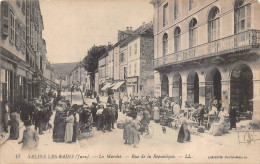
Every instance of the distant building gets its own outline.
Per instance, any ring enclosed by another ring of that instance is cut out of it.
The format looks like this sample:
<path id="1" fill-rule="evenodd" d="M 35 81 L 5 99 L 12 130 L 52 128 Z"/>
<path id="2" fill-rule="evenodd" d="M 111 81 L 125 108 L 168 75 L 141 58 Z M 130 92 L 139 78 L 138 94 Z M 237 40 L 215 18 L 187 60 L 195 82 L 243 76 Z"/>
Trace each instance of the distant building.
<path id="1" fill-rule="evenodd" d="M 72 85 L 72 81 L 70 81 L 70 72 L 80 63 L 78 62 L 75 62 L 71 63 L 55 63 L 50 65 L 53 67 L 54 71 L 54 75 L 55 83 L 59 84 L 63 88 L 67 88 L 67 89 Z"/>
<path id="2" fill-rule="evenodd" d="M 137 97 L 146 96 L 153 96 L 153 91 L 152 89 L 154 80 L 153 75 L 153 65 L 152 65 L 154 53 L 153 42 L 153 26 L 152 22 L 147 24 L 143 23 L 140 27 L 135 30 L 132 35 L 125 39 L 120 45 L 120 53 L 122 58 L 121 67 L 120 71 L 124 69 L 123 74 L 121 72 L 121 77 L 126 75 L 126 79 L 127 95 L 130 96 L 139 96 Z M 124 71 L 127 70 L 127 72 Z"/>

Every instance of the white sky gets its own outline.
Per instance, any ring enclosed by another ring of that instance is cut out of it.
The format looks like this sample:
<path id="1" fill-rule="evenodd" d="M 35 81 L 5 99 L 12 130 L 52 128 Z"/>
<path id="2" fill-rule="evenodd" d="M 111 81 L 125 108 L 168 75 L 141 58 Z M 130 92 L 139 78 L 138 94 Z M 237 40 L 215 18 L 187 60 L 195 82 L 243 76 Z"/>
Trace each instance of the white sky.
<path id="1" fill-rule="evenodd" d="M 153 6 L 149 4 L 150 0 L 40 0 L 41 14 L 42 12 L 44 26 L 43 37 L 46 41 L 47 53 L 48 60 L 52 63 L 57 63 L 76 62 L 84 58 L 88 50 L 94 45 L 108 44 L 109 41 L 114 45 L 117 41 L 117 30 L 126 30 L 126 27 L 132 27 L 135 29 L 143 24 L 141 23 L 144 22 L 149 23 L 153 18 Z"/>

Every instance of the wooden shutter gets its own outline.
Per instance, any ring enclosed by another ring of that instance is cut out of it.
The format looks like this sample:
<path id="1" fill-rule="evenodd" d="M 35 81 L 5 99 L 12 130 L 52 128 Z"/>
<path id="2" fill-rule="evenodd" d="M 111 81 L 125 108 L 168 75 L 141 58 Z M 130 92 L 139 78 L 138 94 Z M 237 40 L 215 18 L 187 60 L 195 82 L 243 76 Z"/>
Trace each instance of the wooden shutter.
<path id="1" fill-rule="evenodd" d="M 1 16 L 2 22 L 1 27 L 2 25 L 1 30 L 1 34 L 4 39 L 8 36 L 8 24 L 9 26 L 8 11 L 9 11 L 8 8 L 8 3 L 4 1 L 2 1 L 1 4 Z"/>
<path id="2" fill-rule="evenodd" d="M 247 18 L 246 16 L 247 25 L 247 29 L 250 29 L 251 27 L 251 4 L 248 4 L 246 7 L 246 12 L 247 16 L 246 14 Z"/>
<path id="3" fill-rule="evenodd" d="M 15 45 L 18 50 L 19 45 L 18 44 L 18 26 L 19 22 L 17 18 L 15 21 Z"/>

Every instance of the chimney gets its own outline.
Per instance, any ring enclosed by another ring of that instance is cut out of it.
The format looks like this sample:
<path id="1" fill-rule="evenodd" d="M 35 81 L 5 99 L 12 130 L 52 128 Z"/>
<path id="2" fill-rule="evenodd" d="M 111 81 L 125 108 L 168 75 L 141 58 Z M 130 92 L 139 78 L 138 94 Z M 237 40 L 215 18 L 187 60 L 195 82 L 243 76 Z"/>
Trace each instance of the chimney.
<path id="1" fill-rule="evenodd" d="M 129 27 L 126 27 L 128 32 L 129 28 Z"/>
<path id="2" fill-rule="evenodd" d="M 142 23 L 142 28 L 145 28 L 145 22 Z"/>
<path id="3" fill-rule="evenodd" d="M 130 27 L 130 31 L 132 31 L 132 27 Z"/>

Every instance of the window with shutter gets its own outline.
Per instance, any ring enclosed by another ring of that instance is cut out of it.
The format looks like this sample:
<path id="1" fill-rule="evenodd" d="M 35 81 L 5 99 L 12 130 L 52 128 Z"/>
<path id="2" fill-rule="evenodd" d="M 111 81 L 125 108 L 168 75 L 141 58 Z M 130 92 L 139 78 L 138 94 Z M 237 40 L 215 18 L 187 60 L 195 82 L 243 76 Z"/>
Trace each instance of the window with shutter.
<path id="1" fill-rule="evenodd" d="M 220 26 L 219 9 L 217 7 L 213 7 L 210 11 L 209 13 L 208 20 L 208 41 L 210 42 L 215 40 L 219 38 L 220 30 Z"/>
<path id="2" fill-rule="evenodd" d="M 32 46 L 34 43 L 34 24 L 35 23 L 31 22 L 31 31 L 30 42 Z"/>
<path id="3" fill-rule="evenodd" d="M 30 26 L 30 13 L 29 15 L 30 11 L 29 7 L 27 8 L 26 21 L 26 25 L 27 39 L 26 39 L 28 44 L 30 44 L 30 31 L 31 33 Z"/>
<path id="4" fill-rule="evenodd" d="M 14 14 L 10 8 L 10 39 L 9 39 L 11 44 L 14 44 L 15 38 L 15 25 Z"/>
<path id="5" fill-rule="evenodd" d="M 9 24 L 8 13 L 8 3 L 4 1 L 2 1 L 1 4 L 1 16 L 2 22 L 1 27 L 2 25 L 1 30 L 1 34 L 4 39 L 8 36 L 8 28 Z"/>
<path id="6" fill-rule="evenodd" d="M 25 1 L 23 0 L 22 3 L 22 12 L 25 16 Z"/>
<path id="7" fill-rule="evenodd" d="M 166 26 L 168 23 L 168 3 L 166 3 L 163 7 L 163 26 Z"/>
<path id="8" fill-rule="evenodd" d="M 174 19 L 177 19 L 179 15 L 179 4 L 178 0 L 174 0 Z"/>
<path id="9" fill-rule="evenodd" d="M 21 35 L 19 34 L 21 33 L 20 30 L 20 23 L 18 19 L 16 19 L 15 24 L 15 45 L 18 50 L 20 50 L 21 47 L 20 40 Z"/>
<path id="10" fill-rule="evenodd" d="M 135 55 L 137 52 L 137 43 L 135 43 Z"/>
<path id="11" fill-rule="evenodd" d="M 34 49 L 37 53 L 37 49 L 38 39 L 37 41 L 38 38 L 37 31 L 35 31 L 35 48 Z"/>
<path id="12" fill-rule="evenodd" d="M 247 5 L 242 4 L 245 2 L 242 0 L 236 0 L 235 4 L 234 5 L 234 12 L 235 10 L 234 17 L 234 25 L 235 33 L 238 33 L 247 30 L 249 28 L 251 28 L 251 4 L 245 4 Z"/>

